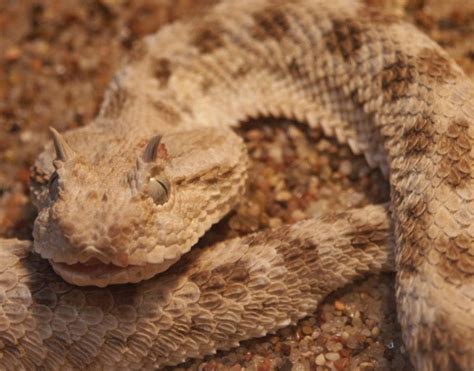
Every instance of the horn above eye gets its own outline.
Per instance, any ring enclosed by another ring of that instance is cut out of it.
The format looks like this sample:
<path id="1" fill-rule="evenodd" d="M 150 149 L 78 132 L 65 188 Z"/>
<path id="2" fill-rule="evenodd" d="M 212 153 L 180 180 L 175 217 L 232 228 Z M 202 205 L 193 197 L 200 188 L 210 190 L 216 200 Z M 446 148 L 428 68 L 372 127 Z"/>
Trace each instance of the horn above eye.
<path id="1" fill-rule="evenodd" d="M 151 138 L 144 151 L 143 158 L 144 162 L 150 162 L 155 160 L 157 156 L 158 152 L 158 148 L 161 141 L 162 135 L 158 135 Z"/>
<path id="2" fill-rule="evenodd" d="M 62 161 L 64 162 L 73 158 L 75 154 L 71 147 L 69 145 L 61 134 L 55 129 L 51 127 L 50 126 L 50 130 L 51 132 L 53 137 L 53 141 L 55 149 L 56 155 L 56 160 Z"/>

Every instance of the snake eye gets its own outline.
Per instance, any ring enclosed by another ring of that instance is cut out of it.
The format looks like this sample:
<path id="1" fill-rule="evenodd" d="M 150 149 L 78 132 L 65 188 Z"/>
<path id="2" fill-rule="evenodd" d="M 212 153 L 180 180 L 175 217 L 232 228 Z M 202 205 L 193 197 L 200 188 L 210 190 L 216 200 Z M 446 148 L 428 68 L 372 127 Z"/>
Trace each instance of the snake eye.
<path id="1" fill-rule="evenodd" d="M 164 203 L 168 200 L 170 191 L 170 184 L 168 180 L 162 177 L 156 176 L 150 178 L 148 184 L 148 190 L 147 188 L 148 195 L 154 200 L 155 204 L 160 205 Z"/>
<path id="2" fill-rule="evenodd" d="M 49 182 L 49 194 L 50 200 L 54 201 L 57 200 L 57 199 L 59 195 L 59 177 L 57 173 L 55 171 L 51 176 Z"/>

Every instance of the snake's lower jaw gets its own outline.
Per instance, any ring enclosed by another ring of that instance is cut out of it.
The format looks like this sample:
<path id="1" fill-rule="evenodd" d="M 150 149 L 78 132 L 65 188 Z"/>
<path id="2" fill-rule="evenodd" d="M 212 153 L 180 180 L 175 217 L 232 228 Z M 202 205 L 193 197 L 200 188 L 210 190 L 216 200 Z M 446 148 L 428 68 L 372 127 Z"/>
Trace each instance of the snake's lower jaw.
<path id="1" fill-rule="evenodd" d="M 81 286 L 89 286 L 104 287 L 109 285 L 131 283 L 135 283 L 146 280 L 167 269 L 178 260 L 166 260 L 159 264 L 131 265 L 123 267 L 117 266 L 113 264 L 105 264 L 100 262 L 67 264 L 49 259 L 50 264 L 55 272 L 67 282 L 74 285 Z"/>

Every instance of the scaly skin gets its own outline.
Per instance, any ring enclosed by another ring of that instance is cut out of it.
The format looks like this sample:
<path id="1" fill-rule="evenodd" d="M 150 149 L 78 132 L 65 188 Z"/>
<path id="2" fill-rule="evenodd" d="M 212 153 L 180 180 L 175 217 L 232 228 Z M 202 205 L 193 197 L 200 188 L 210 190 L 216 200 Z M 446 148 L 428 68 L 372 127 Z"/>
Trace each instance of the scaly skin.
<path id="1" fill-rule="evenodd" d="M 48 263 L 31 252 L 30 243 L 1 239 L 0 263 L 3 271 L 0 275 L 2 285 L 7 291 L 2 305 L 0 339 L 6 344 L 1 351 L 0 368 L 9 370 L 28 369 L 43 365 L 47 370 L 66 369 L 140 369 L 151 370 L 167 365 L 175 365 L 191 357 L 199 357 L 236 346 L 242 340 L 267 334 L 292 323 L 314 311 L 320 301 L 330 292 L 368 273 L 393 269 L 393 250 L 388 241 L 388 218 L 383 207 L 372 206 L 321 220 L 311 220 L 216 245 L 211 249 L 194 251 L 166 273 L 136 285 L 117 285 L 104 288 L 80 288 L 66 283 L 52 271 Z"/>
<path id="2" fill-rule="evenodd" d="M 35 166 L 32 193 L 39 210 L 34 232 L 34 249 L 68 281 L 80 285 L 137 282 L 166 269 L 191 248 L 198 238 L 236 204 L 244 186 L 247 160 L 242 142 L 230 129 L 247 117 L 267 115 L 293 118 L 323 130 L 365 156 L 370 164 L 381 167 L 390 181 L 397 275 L 397 304 L 404 340 L 416 369 L 470 369 L 474 363 L 474 85 L 438 45 L 410 25 L 349 0 L 249 1 L 223 2 L 202 18 L 175 23 L 146 38 L 111 84 L 99 115 L 90 126 L 55 137 L 56 161 L 51 146 L 39 158 Z M 323 252 L 340 257 L 339 226 L 349 221 L 330 219 L 322 228 L 317 221 L 302 222 L 275 236 L 268 232 L 215 247 L 221 253 L 198 253 L 197 263 L 181 262 L 178 268 L 137 285 L 103 289 L 74 289 L 64 283 L 37 296 L 34 285 L 44 285 L 42 276 L 25 274 L 38 259 L 29 254 L 6 269 L 7 278 L 1 281 L 3 291 L 19 289 L 26 310 L 11 312 L 14 307 L 3 304 L 3 312 L 12 317 L 2 335 L 8 345 L 2 349 L 0 362 L 49 362 L 71 367 L 97 367 L 110 363 L 127 367 L 158 367 L 236 345 L 238 341 L 272 331 L 312 311 L 323 295 L 358 275 L 357 261 L 377 272 L 384 266 L 379 255 L 387 257 L 386 243 L 360 258 L 360 251 L 350 243 L 342 250 L 347 259 L 321 260 L 319 237 L 334 244 L 333 250 Z M 377 228 L 366 219 L 381 208 L 376 207 L 348 214 L 347 218 L 365 221 L 350 232 L 357 241 L 385 241 L 387 237 L 371 239 Z M 63 297 L 73 307 L 100 306 L 81 319 L 81 312 L 57 305 Z M 283 265 L 290 273 L 308 269 L 295 289 L 289 275 L 280 276 Z M 38 312 L 53 323 L 40 329 L 34 302 L 42 305 Z M 240 292 L 250 296 L 241 306 L 226 299 Z M 323 263 L 331 267 L 330 279 L 318 283 Z M 53 356 L 47 343 L 62 344 L 62 352 Z M 85 331 L 88 323 L 101 330 L 99 334 Z M 116 309 L 115 304 L 123 296 L 127 307 Z M 11 275 L 28 277 L 22 286 Z M 156 291 L 147 296 L 146 305 L 140 302 L 146 290 Z M 89 292 L 101 292 L 88 301 L 84 299 Z M 311 241 L 312 256 L 303 241 Z M 205 272 L 195 280 L 193 274 L 198 271 Z M 333 222 L 331 236 L 325 228 Z M 208 267 L 223 263 L 221 270 Z M 254 332 L 248 322 L 259 327 Z M 7 253 L 6 262 L 15 260 Z M 162 136 L 159 146 L 155 135 Z"/>

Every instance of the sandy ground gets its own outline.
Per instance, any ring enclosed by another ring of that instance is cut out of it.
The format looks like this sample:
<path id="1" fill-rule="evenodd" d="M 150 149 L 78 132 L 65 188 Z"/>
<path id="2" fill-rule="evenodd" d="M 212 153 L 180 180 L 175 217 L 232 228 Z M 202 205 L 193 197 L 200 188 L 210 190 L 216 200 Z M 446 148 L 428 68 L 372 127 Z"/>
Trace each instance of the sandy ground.
<path id="1" fill-rule="evenodd" d="M 49 125 L 62 130 L 87 124 L 96 114 L 108 81 L 136 40 L 173 19 L 197 13 L 213 1 L 117 0 L 76 1 L 72 0 L 24 1 L 0 0 L 0 236 L 30 239 L 35 212 L 28 198 L 29 167 L 47 139 Z M 318 131 L 310 131 L 295 123 L 271 120 L 260 120 L 243 125 L 241 132 L 247 142 L 252 159 L 251 179 L 247 197 L 240 207 L 212 230 L 202 242 L 221 239 L 291 222 L 333 210 L 385 201 L 388 197 L 388 187 L 379 172 L 369 169 L 362 158 L 353 156 L 348 148 L 326 138 Z M 386 274 L 361 281 L 331 295 L 312 316 L 291 327 L 264 338 L 245 342 L 235 350 L 182 365 L 183 369 L 224 370 L 239 370 L 243 368 L 262 371 L 271 369 L 292 370 L 411 370 L 410 364 L 401 341 L 394 300 L 393 275 Z M 474 2 L 458 0 L 445 1 L 425 0 L 366 0 L 372 4 L 400 14 L 416 24 L 446 48 L 470 76 L 474 78 Z"/>

